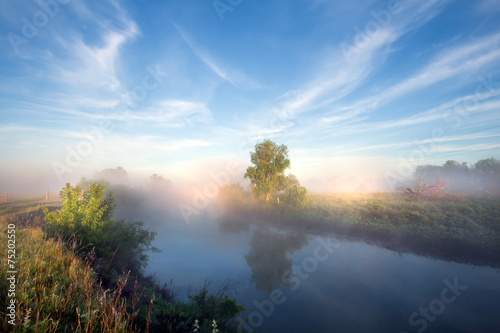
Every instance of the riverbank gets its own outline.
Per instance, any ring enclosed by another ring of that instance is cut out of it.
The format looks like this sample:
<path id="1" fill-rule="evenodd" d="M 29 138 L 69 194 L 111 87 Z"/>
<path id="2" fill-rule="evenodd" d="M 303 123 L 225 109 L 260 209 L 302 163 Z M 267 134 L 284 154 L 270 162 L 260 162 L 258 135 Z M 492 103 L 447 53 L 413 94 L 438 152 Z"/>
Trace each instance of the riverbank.
<path id="1" fill-rule="evenodd" d="M 0 306 L 5 309 L 11 306 L 11 311 L 0 313 L 0 331 L 21 332 L 65 332 L 69 331 L 90 332 L 98 331 L 115 332 L 180 332 L 191 331 L 198 326 L 200 331 L 205 332 L 212 331 L 214 325 L 228 332 L 236 332 L 236 323 L 233 318 L 244 309 L 225 294 L 227 286 L 222 285 L 214 291 L 208 280 L 200 281 L 200 287 L 195 287 L 187 296 L 187 301 L 179 301 L 172 289 L 172 281 L 169 285 L 159 286 L 155 276 L 146 276 L 141 272 L 133 276 L 130 271 L 124 271 L 116 280 L 104 282 L 103 274 L 107 268 L 99 265 L 100 259 L 92 256 L 93 252 L 84 256 L 77 248 L 77 242 L 64 241 L 59 237 L 49 237 L 46 230 L 43 206 L 54 212 L 62 208 L 59 202 L 46 203 L 36 200 L 0 205 L 0 242 L 7 245 L 0 255 Z"/>
<path id="2" fill-rule="evenodd" d="M 408 200 L 401 192 L 387 192 L 385 193 L 339 194 L 311 194 L 309 204 L 301 210 L 274 203 L 270 204 L 249 200 L 240 201 L 238 205 L 233 199 L 228 210 L 228 204 L 222 203 L 222 211 L 226 212 L 226 219 L 234 221 L 237 216 L 253 223 L 261 221 L 278 227 L 306 231 L 310 233 L 331 233 L 348 238 L 361 240 L 400 252 L 408 252 L 429 257 L 477 265 L 500 267 L 500 197 L 472 194 L 445 194 L 441 199 L 423 200 Z"/>

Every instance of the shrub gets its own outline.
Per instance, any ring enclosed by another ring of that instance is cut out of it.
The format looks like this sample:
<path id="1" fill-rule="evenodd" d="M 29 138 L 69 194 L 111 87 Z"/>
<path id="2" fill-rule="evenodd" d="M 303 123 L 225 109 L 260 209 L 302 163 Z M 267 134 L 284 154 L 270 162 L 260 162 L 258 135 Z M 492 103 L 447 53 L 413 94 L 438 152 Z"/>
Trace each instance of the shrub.
<path id="1" fill-rule="evenodd" d="M 44 206 L 44 212 L 47 223 L 47 231 L 50 236 L 59 235 L 67 241 L 73 237 L 79 242 L 76 250 L 85 254 L 94 250 L 96 255 L 104 259 L 106 266 L 112 268 L 111 272 L 120 273 L 126 269 L 132 270 L 133 274 L 137 274 L 146 264 L 148 258 L 145 252 L 156 249 L 150 245 L 156 234 L 144 229 L 142 222 L 135 222 L 131 223 L 124 220 L 116 221 L 113 217 L 114 204 L 115 198 L 110 194 L 104 195 L 105 187 L 100 184 L 91 184 L 88 190 L 84 191 L 78 186 L 72 187 L 69 183 L 59 192 L 62 199 L 62 210 L 50 212 Z"/>
<path id="2" fill-rule="evenodd" d="M 309 199 L 307 195 L 307 189 L 298 185 L 293 185 L 285 190 L 283 197 L 283 203 L 290 208 L 301 208 L 305 207 Z"/>

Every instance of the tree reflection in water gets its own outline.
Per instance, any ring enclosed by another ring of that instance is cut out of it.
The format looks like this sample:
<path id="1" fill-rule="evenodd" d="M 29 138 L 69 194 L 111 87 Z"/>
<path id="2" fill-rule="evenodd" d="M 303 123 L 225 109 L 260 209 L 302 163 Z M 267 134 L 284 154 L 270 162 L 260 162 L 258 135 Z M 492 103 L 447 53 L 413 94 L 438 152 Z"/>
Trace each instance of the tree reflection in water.
<path id="1" fill-rule="evenodd" d="M 275 289 L 279 287 L 282 283 L 286 282 L 292 268 L 292 260 L 287 257 L 287 255 L 299 250 L 304 246 L 308 244 L 308 238 L 304 233 L 290 234 L 269 230 L 263 230 L 257 229 L 252 237 L 250 252 L 245 257 L 247 263 L 252 270 L 252 276 L 251 281 L 256 283 L 256 288 L 268 294 Z"/>

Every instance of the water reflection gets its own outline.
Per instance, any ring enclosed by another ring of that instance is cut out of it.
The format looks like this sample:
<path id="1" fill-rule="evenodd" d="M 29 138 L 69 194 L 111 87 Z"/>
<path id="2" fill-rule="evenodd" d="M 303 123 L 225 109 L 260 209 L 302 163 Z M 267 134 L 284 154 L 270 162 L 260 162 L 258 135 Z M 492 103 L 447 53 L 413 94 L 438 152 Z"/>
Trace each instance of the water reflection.
<path id="1" fill-rule="evenodd" d="M 263 221 L 243 214 L 229 214 L 218 219 L 200 215 L 192 224 L 172 224 L 160 230 L 158 245 L 164 252 L 151 254 L 150 273 L 157 271 L 166 283 L 173 278 L 181 296 L 189 285 L 198 285 L 201 280 L 208 277 L 217 285 L 229 277 L 242 284 L 232 296 L 247 309 L 242 318 L 253 313 L 254 323 L 262 316 L 263 324 L 255 329 L 262 331 L 280 332 L 284 331 L 303 332 L 414 332 L 422 326 L 409 319 L 415 311 L 420 315 L 413 320 L 423 322 L 420 310 L 439 303 L 445 279 L 452 282 L 457 278 L 460 285 L 466 285 L 467 289 L 453 303 L 447 304 L 444 312 L 433 322 L 429 321 L 426 332 L 497 332 L 500 325 L 497 306 L 500 293 L 500 275 L 498 271 L 485 267 L 477 267 L 416 256 L 408 253 L 396 253 L 364 242 L 342 240 L 342 246 L 331 249 L 331 255 L 327 258 L 329 239 L 336 244 L 336 238 L 287 232 L 271 227 Z M 287 277 L 288 272 L 309 263 L 309 258 L 315 258 L 316 249 L 321 246 L 320 256 L 326 260 L 319 260 L 316 269 L 302 270 L 308 277 L 302 278 L 294 272 Z M 280 288 L 286 301 L 282 304 L 274 303 L 272 315 L 267 316 L 270 311 L 271 291 Z M 288 277 L 291 282 L 284 288 Z"/>
<path id="2" fill-rule="evenodd" d="M 309 240 L 307 236 L 302 233 L 294 234 L 284 233 L 268 229 L 266 230 L 257 229 L 253 236 L 250 244 L 251 248 L 249 253 L 245 257 L 246 262 L 252 270 L 251 281 L 256 283 L 256 288 L 268 294 L 286 281 L 287 273 L 291 271 L 292 265 L 292 260 L 287 257 L 287 255 L 299 250 L 308 244 Z"/>

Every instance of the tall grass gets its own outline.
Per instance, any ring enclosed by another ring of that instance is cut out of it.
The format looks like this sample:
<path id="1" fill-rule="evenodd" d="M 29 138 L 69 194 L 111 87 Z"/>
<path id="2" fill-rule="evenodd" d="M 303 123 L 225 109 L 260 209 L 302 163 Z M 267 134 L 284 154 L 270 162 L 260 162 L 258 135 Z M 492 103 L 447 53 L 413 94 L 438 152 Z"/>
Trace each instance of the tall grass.
<path id="1" fill-rule="evenodd" d="M 15 326 L 9 325 L 5 312 L 0 311 L 0 331 L 23 332 L 134 332 L 133 321 L 135 313 L 129 315 L 125 298 L 120 296 L 128 278 L 128 273 L 121 276 L 114 290 L 103 290 L 98 281 L 98 277 L 90 265 L 75 254 L 61 240 L 47 239 L 40 227 L 32 227 L 21 229 L 16 228 L 16 312 Z M 8 300 L 7 293 L 8 289 L 6 249 L 2 249 L 0 267 L 0 306 L 6 310 Z M 6 224 L 4 220 L 1 223 L 0 244 L 7 244 Z M 136 288 L 133 300 L 140 296 Z"/>

